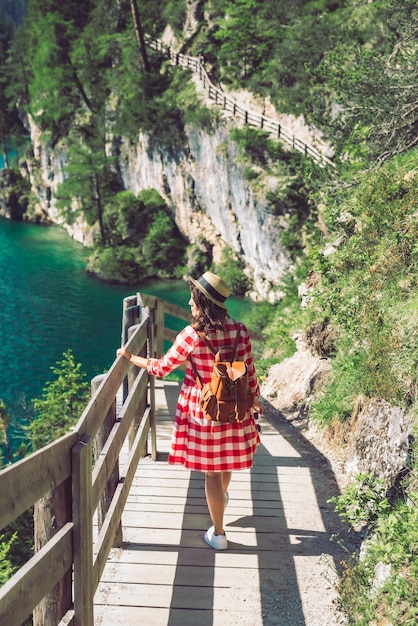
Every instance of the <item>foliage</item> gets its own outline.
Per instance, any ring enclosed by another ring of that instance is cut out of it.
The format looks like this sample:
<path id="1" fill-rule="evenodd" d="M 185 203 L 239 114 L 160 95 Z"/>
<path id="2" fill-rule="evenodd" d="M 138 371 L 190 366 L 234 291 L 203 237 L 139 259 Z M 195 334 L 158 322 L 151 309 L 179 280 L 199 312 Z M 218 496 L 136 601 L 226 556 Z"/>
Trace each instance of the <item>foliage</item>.
<path id="1" fill-rule="evenodd" d="M 173 219 L 163 199 L 155 190 L 143 190 L 137 198 L 129 191 L 119 192 L 105 208 L 103 220 L 108 242 L 106 246 L 97 245 L 89 261 L 89 270 L 108 280 L 129 284 L 135 284 L 149 277 L 158 277 L 163 278 L 174 277 L 184 264 L 185 244 Z"/>
<path id="2" fill-rule="evenodd" d="M 175 32 L 181 33 L 185 22 L 186 14 L 186 2 L 183 0 L 167 0 L 164 7 L 163 12 L 163 16 L 167 23 L 172 27 Z"/>
<path id="3" fill-rule="evenodd" d="M 257 360 L 257 371 L 264 374 L 272 363 L 278 363 L 291 356 L 295 353 L 296 347 L 294 336 L 299 333 L 304 323 L 304 312 L 300 306 L 300 299 L 298 295 L 298 280 L 294 274 L 289 272 L 282 278 L 281 290 L 277 295 L 277 301 L 272 305 L 264 302 L 256 311 L 260 323 L 253 322 L 253 327 L 261 330 L 265 336 L 265 341 L 263 347 L 263 355 Z"/>
<path id="4" fill-rule="evenodd" d="M 364 6 L 360 4 L 356 11 L 346 10 L 347 19 L 347 37 L 339 36 L 335 46 L 325 54 L 318 67 L 313 70 L 314 75 L 319 78 L 330 96 L 329 105 L 334 101 L 334 114 L 330 110 L 329 125 L 339 152 L 355 161 L 365 162 L 369 159 L 375 159 L 380 162 L 392 155 L 408 150 L 417 144 L 418 109 L 417 104 L 417 69 L 415 60 L 418 50 L 418 23 L 415 0 L 408 0 L 402 3 L 397 0 L 389 0 Z M 336 101 L 340 112 L 335 117 Z M 359 28 L 360 10 L 363 21 Z"/>
<path id="5" fill-rule="evenodd" d="M 361 183 L 348 194 L 339 208 L 340 215 L 350 215 L 350 219 L 341 223 L 344 242 L 335 253 L 326 257 L 319 255 L 314 260 L 319 279 L 311 305 L 311 314 L 329 318 L 334 329 L 342 360 L 355 358 L 361 376 L 353 378 L 353 393 L 379 397 L 399 406 L 410 407 L 416 400 L 416 366 L 418 357 L 416 299 L 417 252 L 416 241 L 418 224 L 416 214 L 416 199 L 418 180 L 414 167 L 416 155 L 412 154 L 396 159 L 359 179 Z M 336 364 L 336 379 L 341 374 Z M 334 395 L 331 387 L 326 395 Z M 351 346 L 349 351 L 343 346 Z"/>
<path id="6" fill-rule="evenodd" d="M 316 399 L 310 410 L 310 414 L 313 420 L 322 426 L 329 425 L 336 421 L 344 422 L 352 415 L 361 387 L 361 383 L 366 366 L 367 355 L 365 351 L 353 346 L 350 339 L 339 341 L 336 354 L 332 361 L 332 370 L 323 383 L 322 389 L 320 388 Z"/>
<path id="7" fill-rule="evenodd" d="M 17 533 L 14 533 L 8 541 L 4 541 L 4 536 L 0 534 L 0 585 L 6 583 L 16 570 L 12 565 L 9 559 L 9 555 L 17 538 Z"/>
<path id="8" fill-rule="evenodd" d="M 76 364 L 72 351 L 68 349 L 63 355 L 63 359 L 50 369 L 56 378 L 47 382 L 44 388 L 42 397 L 33 400 L 34 408 L 36 416 L 27 428 L 29 439 L 34 450 L 39 449 L 68 432 L 69 428 L 79 419 L 90 397 L 90 385 L 85 379 L 85 375 L 81 369 L 81 364 Z"/>
<path id="9" fill-rule="evenodd" d="M 418 615 L 418 566 L 418 510 L 416 506 L 417 492 L 411 493 L 409 501 L 398 500 L 391 509 L 378 484 L 369 475 L 359 476 L 356 484 L 360 484 L 360 496 L 356 492 L 356 488 L 350 491 L 351 496 L 344 494 L 345 504 L 339 503 L 338 508 L 340 512 L 347 511 L 346 519 L 363 520 L 371 515 L 374 527 L 374 533 L 367 541 L 361 558 L 355 555 L 345 564 L 345 570 L 339 585 L 339 591 L 348 620 L 348 624 L 369 624 L 377 620 L 381 623 L 403 624 L 413 626 L 416 622 Z M 379 583 L 377 576 L 378 570 L 386 572 L 383 580 Z"/>
<path id="10" fill-rule="evenodd" d="M 111 202 L 114 194 L 120 190 L 120 184 L 111 166 L 111 160 L 106 156 L 103 145 L 99 146 L 96 140 L 88 143 L 78 141 L 76 137 L 70 144 L 68 152 L 68 161 L 64 171 L 66 178 L 57 188 L 57 206 L 65 217 L 67 224 L 75 223 L 80 214 L 89 225 L 99 224 L 100 236 L 100 241 L 103 246 L 107 243 L 108 236 L 103 223 L 103 213 L 106 203 Z"/>
<path id="11" fill-rule="evenodd" d="M 366 525 L 369 530 L 373 528 L 381 517 L 390 511 L 390 505 L 386 495 L 386 488 L 383 480 L 377 478 L 371 473 L 358 474 L 355 478 L 346 488 L 343 494 L 337 497 L 330 499 L 330 501 L 336 504 L 335 509 L 343 520 L 355 527 Z"/>
<path id="12" fill-rule="evenodd" d="M 337 25 L 334 16 L 343 5 L 344 1 L 296 2 L 290 3 L 284 0 L 267 0 L 261 3 L 254 0 L 240 0 L 236 2 L 226 1 L 213 3 L 214 9 L 211 18 L 214 24 L 206 54 L 211 61 L 215 61 L 222 80 L 264 95 L 270 94 L 280 110 L 294 113 L 305 112 L 310 109 L 306 104 L 311 104 L 310 68 L 315 67 L 324 53 L 331 45 L 332 39 L 330 35 Z"/>
<path id="13" fill-rule="evenodd" d="M 15 571 L 24 565 L 33 555 L 33 540 L 34 534 L 33 507 L 31 507 L 3 529 L 0 538 L 0 554 L 3 553 L 5 561 L 1 557 L 0 576 L 0 580 L 2 576 L 7 577 L 13 575 Z"/>
<path id="14" fill-rule="evenodd" d="M 10 417 L 6 411 L 6 407 L 4 401 L 0 398 L 0 451 L 4 448 L 7 452 L 8 462 L 11 462 L 11 454 L 8 436 Z M 0 468 L 3 464 L 3 454 L 0 454 Z"/>
<path id="15" fill-rule="evenodd" d="M 239 296 L 243 296 L 248 290 L 250 285 L 248 277 L 244 273 L 245 264 L 241 258 L 229 247 L 226 247 L 222 250 L 220 263 L 215 265 L 214 271 L 221 273 L 224 280 L 231 290 L 234 295 Z"/>
<path id="16" fill-rule="evenodd" d="M 17 450 L 13 450 L 10 444 L 10 434 L 13 428 L 13 435 L 15 442 L 17 433 L 24 435 L 24 424 L 27 420 L 27 412 L 22 416 L 16 414 L 17 408 L 14 409 L 13 414 L 7 409 L 4 402 L 0 397 L 0 469 L 3 464 L 10 464 L 23 457 L 27 454 L 26 444 L 22 441 Z"/>

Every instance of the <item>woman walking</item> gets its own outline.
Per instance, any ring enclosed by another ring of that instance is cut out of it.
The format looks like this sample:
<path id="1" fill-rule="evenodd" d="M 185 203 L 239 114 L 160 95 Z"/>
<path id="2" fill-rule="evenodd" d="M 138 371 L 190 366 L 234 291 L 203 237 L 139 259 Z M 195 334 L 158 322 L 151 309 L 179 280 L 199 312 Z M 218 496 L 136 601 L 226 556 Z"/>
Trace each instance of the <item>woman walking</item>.
<path id="1" fill-rule="evenodd" d="M 222 279 L 212 272 L 206 272 L 197 280 L 191 278 L 191 296 L 189 300 L 193 321 L 178 334 L 172 346 L 164 356 L 158 359 L 133 355 L 124 346 L 116 352 L 135 365 L 148 370 L 149 374 L 161 377 L 166 376 L 186 360 L 186 371 L 179 395 L 168 462 L 174 464 L 181 464 L 188 469 L 205 473 L 205 493 L 212 524 L 204 536 L 205 543 L 218 550 L 227 549 L 228 545 L 223 523 L 224 511 L 228 501 L 228 489 L 232 471 L 251 468 L 256 448 L 260 441 L 253 410 L 262 411 L 259 401 L 259 389 L 254 366 L 250 337 L 245 325 L 229 317 L 225 302 L 231 292 Z M 208 339 L 216 351 L 222 348 L 233 348 L 238 332 L 239 336 L 235 359 L 246 362 L 248 374 L 249 390 L 255 397 L 254 408 L 249 409 L 241 422 L 222 423 L 206 419 L 200 403 L 201 391 L 196 379 L 196 370 L 202 384 L 210 381 L 214 355 L 201 335 Z"/>

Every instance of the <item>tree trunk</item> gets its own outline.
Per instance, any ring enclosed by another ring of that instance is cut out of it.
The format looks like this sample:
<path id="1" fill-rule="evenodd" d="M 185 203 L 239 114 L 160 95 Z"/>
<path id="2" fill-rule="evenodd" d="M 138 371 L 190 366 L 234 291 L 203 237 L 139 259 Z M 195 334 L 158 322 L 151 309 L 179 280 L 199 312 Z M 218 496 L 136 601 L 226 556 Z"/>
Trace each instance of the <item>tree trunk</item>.
<path id="1" fill-rule="evenodd" d="M 71 478 L 60 485 L 48 496 L 41 499 L 35 503 L 34 516 L 35 551 L 38 552 L 71 518 Z M 71 606 L 72 598 L 72 573 L 71 568 L 44 599 L 38 604 L 33 613 L 33 626 L 56 626 Z"/>
<path id="2" fill-rule="evenodd" d="M 141 24 L 137 1 L 138 0 L 130 0 L 132 14 L 133 16 L 135 32 L 140 52 L 141 58 L 141 64 L 142 68 L 145 73 L 150 73 L 151 69 L 148 58 L 145 43 L 144 36 Z"/>

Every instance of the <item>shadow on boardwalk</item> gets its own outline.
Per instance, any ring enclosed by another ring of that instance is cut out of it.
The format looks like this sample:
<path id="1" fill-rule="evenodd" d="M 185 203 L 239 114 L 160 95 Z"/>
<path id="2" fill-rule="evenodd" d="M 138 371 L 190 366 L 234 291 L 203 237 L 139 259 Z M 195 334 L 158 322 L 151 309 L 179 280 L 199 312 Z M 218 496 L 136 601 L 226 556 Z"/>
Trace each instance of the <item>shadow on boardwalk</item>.
<path id="1" fill-rule="evenodd" d="M 123 550 L 115 550 L 105 570 L 96 600 L 96 624 L 116 624 L 170 626 L 197 624 L 201 626 L 244 624 L 250 626 L 332 626 L 345 623 L 337 608 L 337 598 L 334 585 L 343 554 L 337 543 L 330 540 L 333 534 L 343 531 L 338 517 L 327 500 L 340 492 L 328 460 L 275 410 L 268 406 L 262 424 L 262 439 L 252 470 L 233 473 L 225 522 L 229 548 L 224 552 L 216 552 L 204 544 L 202 537 L 210 522 L 204 495 L 204 478 L 202 474 L 170 466 L 166 462 L 177 385 L 165 385 L 160 389 L 166 397 L 168 408 L 159 410 L 159 459 L 156 464 L 146 460 L 140 464 L 123 520 L 125 543 Z"/>

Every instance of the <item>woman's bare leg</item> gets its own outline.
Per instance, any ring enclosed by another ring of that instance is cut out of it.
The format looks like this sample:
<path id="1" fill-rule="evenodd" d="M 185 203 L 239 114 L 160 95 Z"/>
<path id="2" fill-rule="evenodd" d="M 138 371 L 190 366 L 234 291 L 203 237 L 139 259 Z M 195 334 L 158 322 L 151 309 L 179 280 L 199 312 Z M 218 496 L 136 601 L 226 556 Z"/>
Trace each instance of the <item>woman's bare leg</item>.
<path id="1" fill-rule="evenodd" d="M 232 474 L 232 472 L 228 471 L 230 472 L 222 472 L 222 480 L 224 494 L 227 491 L 231 480 Z"/>
<path id="2" fill-rule="evenodd" d="M 214 526 L 214 531 L 215 535 L 220 535 L 224 534 L 223 525 L 223 519 L 225 503 L 223 476 L 224 472 L 207 472 L 205 476 L 205 493 L 210 515 Z"/>

